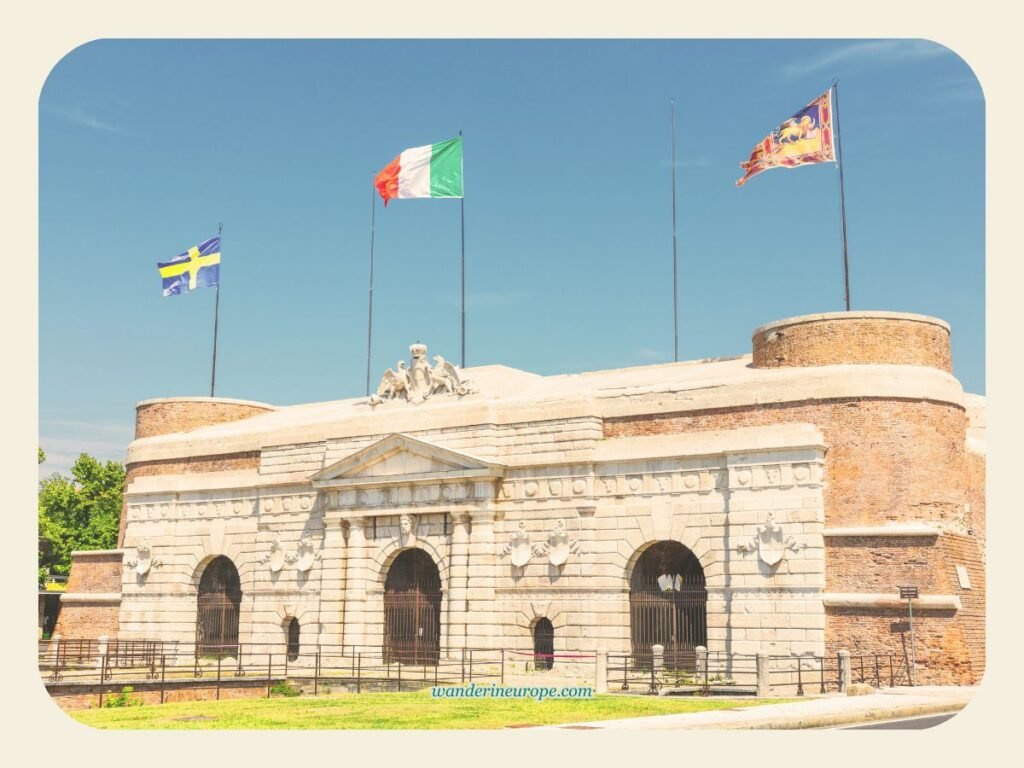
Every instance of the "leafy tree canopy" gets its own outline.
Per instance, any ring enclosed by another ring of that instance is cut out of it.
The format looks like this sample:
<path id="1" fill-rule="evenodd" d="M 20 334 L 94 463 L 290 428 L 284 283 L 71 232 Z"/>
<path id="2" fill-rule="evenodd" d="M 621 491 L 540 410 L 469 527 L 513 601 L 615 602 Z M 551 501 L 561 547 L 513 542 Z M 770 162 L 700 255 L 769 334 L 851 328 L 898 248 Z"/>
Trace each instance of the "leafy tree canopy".
<path id="1" fill-rule="evenodd" d="M 71 468 L 71 477 L 55 473 L 39 483 L 38 506 L 40 544 L 39 553 L 39 579 L 43 579 L 47 573 L 66 576 L 70 571 L 72 551 L 83 550 L 110 549 L 116 547 L 125 478 L 125 465 L 115 461 L 102 462 L 83 452 Z M 40 461 L 45 458 L 40 448 Z"/>

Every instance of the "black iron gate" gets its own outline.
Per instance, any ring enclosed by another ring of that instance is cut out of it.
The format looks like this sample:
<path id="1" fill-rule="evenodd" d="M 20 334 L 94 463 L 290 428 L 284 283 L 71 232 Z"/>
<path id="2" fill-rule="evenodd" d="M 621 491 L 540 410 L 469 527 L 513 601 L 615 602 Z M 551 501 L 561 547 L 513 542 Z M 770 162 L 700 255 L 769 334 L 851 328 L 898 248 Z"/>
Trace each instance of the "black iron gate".
<path id="1" fill-rule="evenodd" d="M 391 566 L 385 583 L 384 606 L 384 663 L 398 662 L 417 665 L 436 665 L 439 659 L 440 635 L 441 584 L 438 569 L 432 560 L 423 550 L 411 549 L 400 553 Z"/>
<path id="2" fill-rule="evenodd" d="M 693 670 L 696 665 L 696 646 L 707 646 L 706 587 L 702 566 L 691 551 L 678 542 L 665 540 L 650 547 L 638 560 L 631 579 L 630 600 L 631 642 L 635 665 L 645 667 L 651 664 L 652 645 L 658 644 L 664 647 L 665 668 Z"/>
<path id="3" fill-rule="evenodd" d="M 196 630 L 196 652 L 199 656 L 222 655 L 233 655 L 237 652 L 240 605 L 242 596 L 238 571 L 230 559 L 224 556 L 220 556 L 211 561 L 203 573 L 199 584 Z"/>

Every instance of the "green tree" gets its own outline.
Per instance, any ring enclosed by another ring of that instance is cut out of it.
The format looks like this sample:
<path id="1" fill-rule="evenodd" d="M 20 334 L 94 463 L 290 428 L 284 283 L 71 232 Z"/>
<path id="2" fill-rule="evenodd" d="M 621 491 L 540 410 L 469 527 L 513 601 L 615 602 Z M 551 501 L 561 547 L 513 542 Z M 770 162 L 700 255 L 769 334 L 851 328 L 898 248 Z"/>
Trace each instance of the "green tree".
<path id="1" fill-rule="evenodd" d="M 83 452 L 71 468 L 71 478 L 55 473 L 40 482 L 38 498 L 39 506 L 39 537 L 50 542 L 47 547 L 40 541 L 39 556 L 39 574 L 42 579 L 46 573 L 66 576 L 70 571 L 72 551 L 83 550 L 110 549 L 116 547 L 125 478 L 125 467 L 121 463 L 113 461 L 102 462 Z"/>

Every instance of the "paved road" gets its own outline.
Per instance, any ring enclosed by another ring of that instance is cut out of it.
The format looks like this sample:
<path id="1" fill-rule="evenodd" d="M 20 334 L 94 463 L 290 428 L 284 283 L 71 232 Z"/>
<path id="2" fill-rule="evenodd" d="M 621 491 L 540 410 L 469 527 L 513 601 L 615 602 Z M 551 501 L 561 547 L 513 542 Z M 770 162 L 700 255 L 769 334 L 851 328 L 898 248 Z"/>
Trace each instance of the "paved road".
<path id="1" fill-rule="evenodd" d="M 957 713 L 947 713 L 943 714 L 898 719 L 837 728 L 843 730 L 914 730 L 934 727 L 954 717 Z"/>

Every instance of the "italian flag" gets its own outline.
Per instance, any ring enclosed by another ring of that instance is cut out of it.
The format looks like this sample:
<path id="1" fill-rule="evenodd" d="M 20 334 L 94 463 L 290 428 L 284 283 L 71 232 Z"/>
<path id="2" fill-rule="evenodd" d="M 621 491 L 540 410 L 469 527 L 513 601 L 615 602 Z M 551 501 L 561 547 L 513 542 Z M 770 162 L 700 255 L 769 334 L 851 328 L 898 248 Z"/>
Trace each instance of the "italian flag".
<path id="1" fill-rule="evenodd" d="M 395 198 L 463 198 L 463 162 L 462 137 L 442 142 L 408 149 L 404 151 L 375 176 L 374 183 L 386 206 L 389 200 Z"/>

